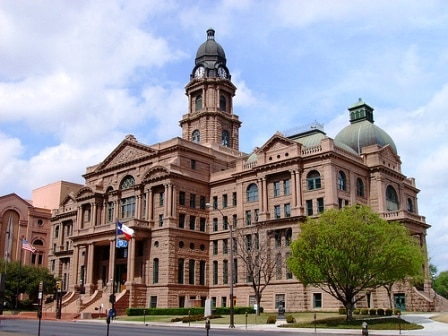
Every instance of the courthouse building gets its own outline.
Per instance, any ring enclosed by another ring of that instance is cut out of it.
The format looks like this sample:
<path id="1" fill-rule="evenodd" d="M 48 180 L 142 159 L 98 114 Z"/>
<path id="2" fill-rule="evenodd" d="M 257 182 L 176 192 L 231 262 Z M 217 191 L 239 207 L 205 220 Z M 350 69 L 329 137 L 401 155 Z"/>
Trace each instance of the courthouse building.
<path id="1" fill-rule="evenodd" d="M 128 307 L 182 307 L 202 305 L 207 297 L 217 306 L 229 306 L 230 272 L 234 278 L 234 301 L 237 306 L 247 306 L 255 303 L 245 266 L 236 253 L 230 261 L 230 228 L 236 240 L 244 233 L 248 244 L 247 232 L 256 227 L 260 239 L 278 263 L 271 284 L 264 290 L 261 304 L 266 311 L 273 311 L 283 302 L 287 311 L 322 309 L 337 309 L 340 304 L 317 288 L 302 286 L 288 270 L 285 261 L 289 254 L 289 244 L 300 232 L 300 224 L 308 217 L 318 216 L 323 210 L 357 204 L 367 205 L 388 221 L 402 221 L 425 250 L 427 224 L 418 209 L 418 189 L 414 179 L 403 175 L 397 149 L 392 138 L 374 123 L 373 108 L 360 99 L 347 110 L 348 124 L 333 138 L 329 138 L 318 123 L 302 133 L 285 135 L 278 132 L 248 155 L 239 150 L 239 130 L 242 123 L 234 112 L 233 99 L 236 92 L 223 48 L 215 40 L 215 30 L 208 29 L 206 41 L 199 47 L 185 88 L 188 99 L 188 111 L 180 120 L 182 136 L 151 145 L 141 143 L 130 134 L 101 162 L 86 169 L 84 186 L 75 193 L 68 194 L 51 216 L 51 240 L 48 258 L 50 270 L 62 280 L 65 310 L 92 311 L 102 303 L 109 306 L 109 294 L 115 293 L 119 312 Z M 392 290 L 396 306 L 403 309 L 431 310 L 437 307 L 428 277 L 417 289 L 406 283 L 395 285 Z M 360 306 L 388 308 L 389 304 L 384 289 L 370 291 Z M 116 248 L 116 221 L 134 229 L 134 235 L 125 248 Z M 426 263 L 423 267 L 429 277 Z"/>

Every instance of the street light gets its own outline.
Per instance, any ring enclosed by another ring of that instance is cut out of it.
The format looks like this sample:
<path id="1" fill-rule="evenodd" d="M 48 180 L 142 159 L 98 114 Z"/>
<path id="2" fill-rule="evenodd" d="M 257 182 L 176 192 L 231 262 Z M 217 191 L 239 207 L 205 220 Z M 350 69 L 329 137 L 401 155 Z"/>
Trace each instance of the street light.
<path id="1" fill-rule="evenodd" d="M 233 225 L 230 223 L 228 223 L 230 231 L 230 273 L 229 271 L 230 279 L 230 295 L 229 293 L 230 301 L 230 308 L 229 306 L 230 319 L 229 328 L 235 328 L 234 320 L 234 316 L 233 285 L 234 278 L 233 274 L 234 270 L 233 249 Z M 213 207 L 211 203 L 206 203 L 207 208 L 208 207 L 212 207 L 214 210 L 218 210 L 222 217 L 225 217 L 221 210 L 218 208 Z"/>

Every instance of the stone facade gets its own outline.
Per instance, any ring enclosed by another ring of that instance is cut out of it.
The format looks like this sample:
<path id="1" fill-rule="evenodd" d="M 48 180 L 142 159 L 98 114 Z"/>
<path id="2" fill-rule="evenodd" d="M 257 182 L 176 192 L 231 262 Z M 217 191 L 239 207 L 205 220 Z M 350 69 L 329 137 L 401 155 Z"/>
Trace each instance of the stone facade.
<path id="1" fill-rule="evenodd" d="M 341 304 L 317 288 L 304 286 L 295 279 L 286 267 L 290 241 L 300 235 L 300 224 L 308 217 L 317 217 L 323 210 L 355 204 L 366 204 L 387 220 L 402 221 L 426 250 L 426 230 L 430 227 L 418 212 L 417 195 L 419 191 L 414 180 L 402 174 L 400 158 L 393 143 L 382 130 L 373 125 L 373 109 L 361 100 L 349 109 L 351 126 L 364 125 L 383 137 L 356 139 L 356 144 L 363 143 L 362 147 L 354 148 L 350 137 L 355 133 L 348 129 L 334 139 L 328 137 L 318 125 L 308 130 L 292 135 L 276 134 L 250 154 L 240 152 L 238 131 L 242 123 L 233 112 L 233 98 L 237 89 L 232 83 L 223 48 L 214 39 L 214 30 L 208 30 L 206 42 L 199 48 L 186 90 L 188 110 L 180 122 L 182 137 L 147 146 L 130 134 L 100 163 L 86 169 L 84 186 L 75 193 L 68 194 L 51 216 L 52 240 L 49 250 L 49 268 L 62 282 L 63 290 L 66 294 L 65 309 L 92 310 L 101 303 L 107 304 L 110 294 L 117 293 L 117 307 L 184 307 L 202 305 L 207 297 L 217 306 L 229 306 L 230 266 L 234 265 L 234 303 L 241 307 L 255 304 L 244 264 L 237 254 L 230 261 L 230 228 L 237 242 L 256 232 L 262 249 L 267 249 L 279 262 L 272 280 L 263 293 L 261 304 L 266 311 L 273 311 L 283 302 L 287 311 L 337 309 Z M 407 284 L 396 284 L 391 291 L 399 308 L 430 310 L 435 309 L 434 294 L 427 281 L 418 290 Z M 386 293 L 382 289 L 370 291 L 360 306 L 383 307 L 388 303 Z M 135 231 L 126 248 L 116 248 L 117 220 Z M 75 297 L 83 301 L 75 306 Z M 425 263 L 425 273 L 428 278 L 428 267 Z"/>

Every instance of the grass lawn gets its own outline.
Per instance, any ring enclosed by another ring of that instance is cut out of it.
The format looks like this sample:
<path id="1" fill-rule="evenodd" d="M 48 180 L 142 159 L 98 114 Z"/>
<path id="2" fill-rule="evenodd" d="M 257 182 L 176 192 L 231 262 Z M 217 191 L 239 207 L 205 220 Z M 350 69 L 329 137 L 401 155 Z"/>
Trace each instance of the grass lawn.
<path id="1" fill-rule="evenodd" d="M 415 330 L 422 329 L 422 325 L 412 324 L 405 321 L 394 316 L 390 317 L 378 317 L 354 315 L 355 320 L 350 322 L 345 321 L 345 315 L 340 315 L 334 312 L 321 312 L 317 313 L 311 312 L 298 312 L 285 315 L 292 315 L 295 319 L 296 323 L 286 324 L 282 327 L 295 328 L 300 328 L 337 329 L 361 329 L 362 322 L 366 321 L 369 326 L 369 330 Z M 246 315 L 234 315 L 234 322 L 238 325 L 243 325 L 247 322 L 249 324 L 265 324 L 269 316 L 276 316 L 276 313 L 264 313 L 259 316 L 253 314 L 249 314 L 246 321 Z M 141 316 L 119 316 L 118 319 L 122 320 L 140 322 L 164 322 L 169 323 L 174 318 L 183 316 L 169 316 L 147 315 L 145 317 Z M 220 318 L 211 319 L 211 324 L 229 324 L 230 320 L 228 315 L 225 315 Z M 198 321 L 190 323 L 194 324 L 204 324 L 204 321 Z M 448 322 L 448 313 L 444 317 Z M 314 316 L 316 316 L 316 327 L 314 323 Z"/>

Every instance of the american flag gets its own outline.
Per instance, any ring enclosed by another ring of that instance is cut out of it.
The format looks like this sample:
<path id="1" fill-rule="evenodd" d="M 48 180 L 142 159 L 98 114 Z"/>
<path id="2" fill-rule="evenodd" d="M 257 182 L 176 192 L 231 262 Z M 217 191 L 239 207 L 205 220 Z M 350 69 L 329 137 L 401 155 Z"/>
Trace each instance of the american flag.
<path id="1" fill-rule="evenodd" d="M 36 252 L 36 248 L 25 239 L 23 239 L 22 242 L 22 249 L 27 250 L 33 253 L 34 253 Z"/>

